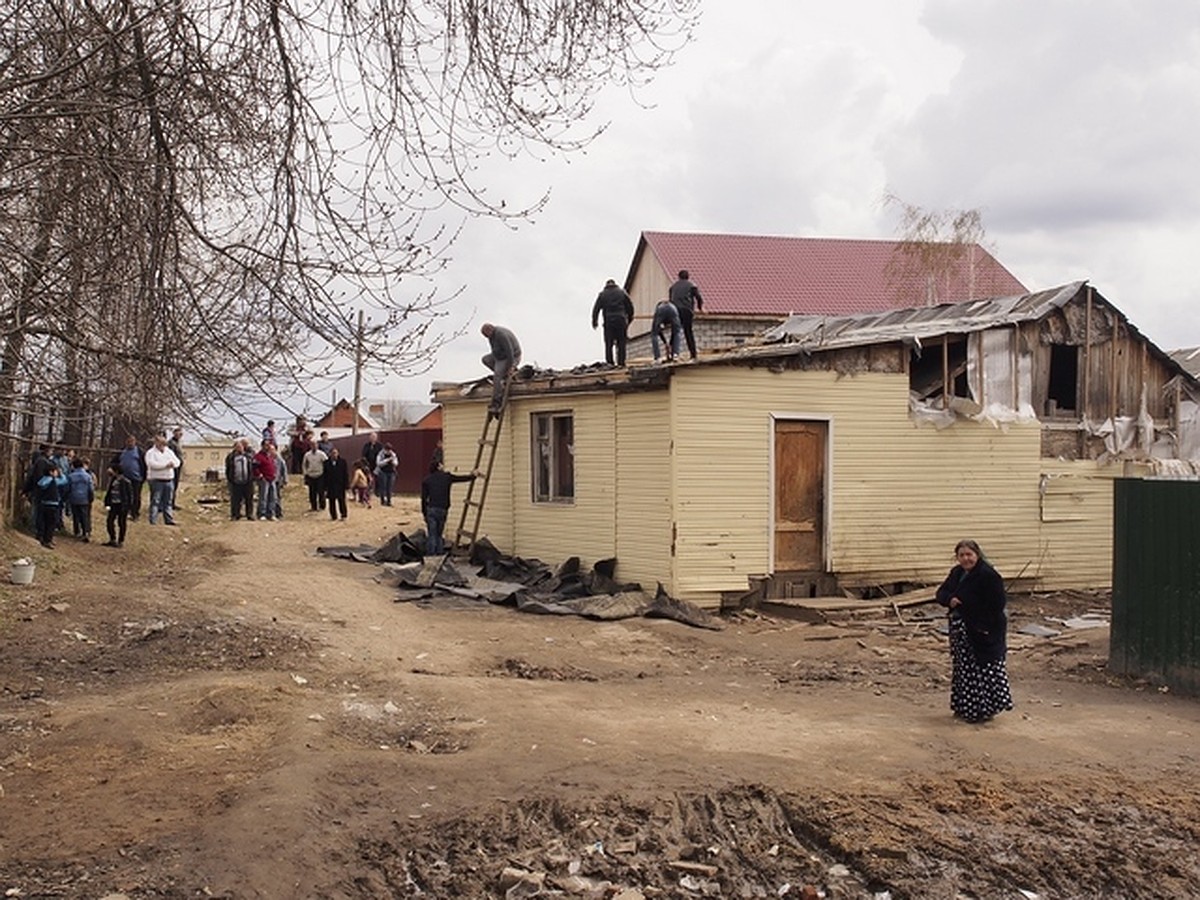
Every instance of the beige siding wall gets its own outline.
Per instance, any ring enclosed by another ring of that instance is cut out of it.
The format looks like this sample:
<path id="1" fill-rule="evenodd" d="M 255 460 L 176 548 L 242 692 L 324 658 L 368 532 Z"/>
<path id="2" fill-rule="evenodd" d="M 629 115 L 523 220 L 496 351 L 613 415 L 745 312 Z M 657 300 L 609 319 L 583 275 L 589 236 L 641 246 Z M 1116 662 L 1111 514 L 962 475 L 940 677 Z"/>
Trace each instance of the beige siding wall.
<path id="1" fill-rule="evenodd" d="M 513 447 L 511 430 L 513 419 L 511 415 L 506 417 L 485 502 L 480 532 L 503 551 L 510 551 L 513 543 L 514 527 L 512 495 Z M 475 460 L 486 414 L 486 402 L 445 403 L 443 414 L 443 438 L 445 465 L 448 470 L 461 474 L 470 472 Z M 454 485 L 451 496 L 454 504 L 448 517 L 445 536 L 448 544 L 453 541 L 460 521 L 468 484 Z"/>
<path id="2" fill-rule="evenodd" d="M 944 430 L 912 422 L 907 411 L 907 377 L 888 373 L 857 374 L 699 366 L 679 368 L 668 390 L 616 395 L 570 395 L 512 402 L 485 511 L 483 532 L 502 550 L 556 564 L 575 554 L 587 565 L 615 554 L 620 581 L 662 582 L 673 595 L 707 605 L 718 605 L 722 592 L 745 590 L 748 577 L 772 571 L 772 417 L 826 420 L 829 426 L 826 554 L 830 569 L 846 587 L 941 579 L 952 563 L 953 544 L 962 537 L 975 538 L 1005 577 L 1035 579 L 1043 589 L 1108 586 L 1111 578 L 1112 479 L 1122 474 L 1122 466 L 1041 459 L 1039 423 L 1015 424 L 1003 429 L 963 420 Z M 531 501 L 531 413 L 560 410 L 574 414 L 576 502 L 557 505 Z M 449 403 L 444 414 L 447 465 L 459 471 L 469 470 L 482 423 L 483 403 Z M 457 509 L 447 528 L 458 525 Z"/>
<path id="3" fill-rule="evenodd" d="M 1148 474 L 1146 467 L 1120 463 L 1103 464 L 1090 460 L 1075 461 L 1043 459 L 1041 469 L 1044 477 L 1041 516 L 1041 542 L 1043 550 L 1030 571 L 1047 586 L 1060 589 L 1111 587 L 1114 479 L 1124 476 L 1136 477 Z"/>
<path id="4" fill-rule="evenodd" d="M 615 479 L 617 496 L 616 532 L 617 579 L 625 582 L 636 581 L 652 592 L 658 582 L 670 585 L 673 579 L 671 549 L 673 495 L 671 473 L 672 469 L 668 391 L 620 395 L 617 400 Z"/>
<path id="5" fill-rule="evenodd" d="M 594 395 L 577 394 L 513 402 L 509 415 L 513 443 L 512 504 L 517 516 L 513 552 L 523 557 L 536 557 L 554 567 L 571 556 L 579 556 L 586 567 L 598 560 L 615 555 L 615 398 L 612 394 Z M 573 414 L 575 502 L 535 503 L 532 498 L 532 468 L 531 416 L 539 412 L 568 412 Z"/>
<path id="6" fill-rule="evenodd" d="M 831 570 L 848 586 L 940 578 L 951 565 L 953 544 L 962 537 L 975 537 L 1004 575 L 1039 575 L 1045 588 L 1105 584 L 1109 581 L 1105 532 L 1111 528 L 1111 499 L 1104 500 L 1108 473 L 1097 469 L 1075 474 L 1089 521 L 1085 532 L 1068 523 L 1042 523 L 1039 488 L 1043 471 L 1038 423 L 1012 425 L 1004 430 L 964 420 L 945 430 L 915 425 L 907 413 L 907 377 L 880 373 L 841 376 L 828 372 L 772 372 L 712 366 L 685 369 L 673 380 L 677 527 L 674 593 L 706 605 L 718 602 L 722 591 L 744 589 L 747 576 L 771 571 L 771 416 L 829 419 L 832 450 L 830 454 L 827 547 Z M 1078 554 L 1069 547 L 1081 534 L 1096 550 Z"/>

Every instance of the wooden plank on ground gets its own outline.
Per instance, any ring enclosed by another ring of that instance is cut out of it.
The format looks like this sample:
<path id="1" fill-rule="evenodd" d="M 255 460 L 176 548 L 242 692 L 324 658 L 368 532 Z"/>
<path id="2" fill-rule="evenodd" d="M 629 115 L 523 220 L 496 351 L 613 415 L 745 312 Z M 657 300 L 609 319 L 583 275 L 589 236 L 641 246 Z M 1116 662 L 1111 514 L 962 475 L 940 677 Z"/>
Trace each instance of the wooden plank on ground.
<path id="1" fill-rule="evenodd" d="M 893 608 L 914 606 L 933 601 L 936 588 L 929 586 L 902 593 L 897 595 L 867 600 L 849 599 L 843 596 L 837 596 L 806 598 L 773 598 L 763 602 L 762 607 L 778 606 L 827 612 L 834 611 L 863 611 L 888 610 Z"/>

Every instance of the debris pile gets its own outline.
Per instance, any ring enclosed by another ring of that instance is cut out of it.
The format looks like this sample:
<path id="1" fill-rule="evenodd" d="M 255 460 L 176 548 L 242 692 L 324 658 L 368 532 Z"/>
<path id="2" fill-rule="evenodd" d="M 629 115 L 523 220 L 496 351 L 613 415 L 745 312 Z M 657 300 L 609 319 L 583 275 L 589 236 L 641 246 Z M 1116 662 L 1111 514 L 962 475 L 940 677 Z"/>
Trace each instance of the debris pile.
<path id="1" fill-rule="evenodd" d="M 597 561 L 589 570 L 583 567 L 578 557 L 571 557 L 555 569 L 540 561 L 502 554 L 487 538 L 477 541 L 467 562 L 471 571 L 464 571 L 461 560 L 453 560 L 449 555 L 425 556 L 425 532 L 417 531 L 410 536 L 399 532 L 382 547 L 319 547 L 317 553 L 381 565 L 397 578 L 398 602 L 413 602 L 441 608 L 477 608 L 480 603 L 510 605 L 524 612 L 558 615 L 576 615 L 601 621 L 637 617 L 665 618 L 702 628 L 720 630 L 721 621 L 693 604 L 669 596 L 660 583 L 652 595 L 636 583 L 620 583 L 615 580 L 616 558 Z"/>

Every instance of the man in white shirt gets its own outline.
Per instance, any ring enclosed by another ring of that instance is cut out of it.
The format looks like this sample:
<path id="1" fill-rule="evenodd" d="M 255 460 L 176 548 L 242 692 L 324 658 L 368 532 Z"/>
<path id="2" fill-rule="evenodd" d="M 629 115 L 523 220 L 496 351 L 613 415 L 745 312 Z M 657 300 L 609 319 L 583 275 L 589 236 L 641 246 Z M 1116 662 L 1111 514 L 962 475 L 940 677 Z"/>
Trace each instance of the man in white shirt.
<path id="1" fill-rule="evenodd" d="M 173 518 L 174 498 L 174 482 L 175 472 L 181 465 L 179 458 L 167 445 L 166 434 L 155 434 L 153 446 L 145 451 L 146 478 L 149 488 L 149 524 L 156 524 L 157 514 L 161 512 L 166 525 L 173 526 L 177 524 Z"/>
<path id="2" fill-rule="evenodd" d="M 328 456 L 319 446 L 315 445 L 306 452 L 302 461 L 302 472 L 307 486 L 311 511 L 325 510 L 324 469 Z"/>

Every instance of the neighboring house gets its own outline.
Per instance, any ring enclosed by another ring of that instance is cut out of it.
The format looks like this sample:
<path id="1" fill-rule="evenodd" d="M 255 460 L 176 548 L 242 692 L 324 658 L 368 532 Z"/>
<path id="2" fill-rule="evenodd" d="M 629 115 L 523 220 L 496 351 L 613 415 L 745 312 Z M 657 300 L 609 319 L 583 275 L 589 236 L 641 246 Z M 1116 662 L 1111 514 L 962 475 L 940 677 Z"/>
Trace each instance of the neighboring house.
<path id="1" fill-rule="evenodd" d="M 367 412 L 370 418 L 378 423 L 379 428 L 390 429 L 408 427 L 440 427 L 440 423 L 421 425 L 428 419 L 433 422 L 431 418 L 438 410 L 438 405 L 422 401 L 388 399 L 366 401 Z"/>
<path id="2" fill-rule="evenodd" d="M 915 246 L 897 241 L 656 232 L 642 232 L 624 286 L 634 302 L 635 320 L 630 329 L 630 358 L 650 357 L 649 326 L 655 304 L 664 297 L 680 270 L 687 270 L 703 296 L 703 311 L 694 324 L 699 348 L 720 349 L 750 341 L 760 332 L 794 314 L 842 315 L 1024 293 L 1026 288 L 979 244 L 914 245 L 939 254 L 934 262 L 909 252 Z"/>
<path id="3" fill-rule="evenodd" d="M 342 399 L 337 402 L 335 406 L 315 423 L 309 426 L 318 434 L 322 429 L 345 428 L 355 428 L 356 413 L 353 402 Z M 357 430 L 367 432 L 379 430 L 381 426 L 377 420 L 359 410 L 357 414 Z"/>
<path id="4" fill-rule="evenodd" d="M 953 545 L 962 537 L 976 538 L 1004 575 L 1040 589 L 1101 588 L 1111 584 L 1112 478 L 1130 473 L 1194 473 L 1188 450 L 1197 427 L 1183 412 L 1200 394 L 1200 383 L 1134 329 L 1121 312 L 1081 281 L 1034 294 L 857 316 L 793 318 L 757 342 L 689 364 L 534 374 L 514 382 L 482 520 L 482 532 L 503 551 L 545 560 L 617 558 L 617 579 L 663 586 L 674 596 L 714 607 L 742 596 L 762 578 L 862 589 L 938 582 L 951 566 Z M 489 387 L 435 383 L 434 398 L 443 403 L 447 465 L 458 472 L 471 469 Z"/>
<path id="5" fill-rule="evenodd" d="M 360 403 L 358 419 L 358 431 L 374 431 L 391 430 L 410 427 L 428 429 L 441 428 L 440 407 L 436 404 L 421 401 L 401 400 L 371 400 Z M 316 430 L 335 428 L 351 428 L 354 421 L 353 402 L 342 399 L 314 425 L 309 426 Z"/>
<path id="6" fill-rule="evenodd" d="M 181 481 L 185 483 L 223 483 L 225 479 L 224 459 L 232 449 L 234 438 L 226 436 L 207 435 L 182 444 L 183 464 Z"/>

